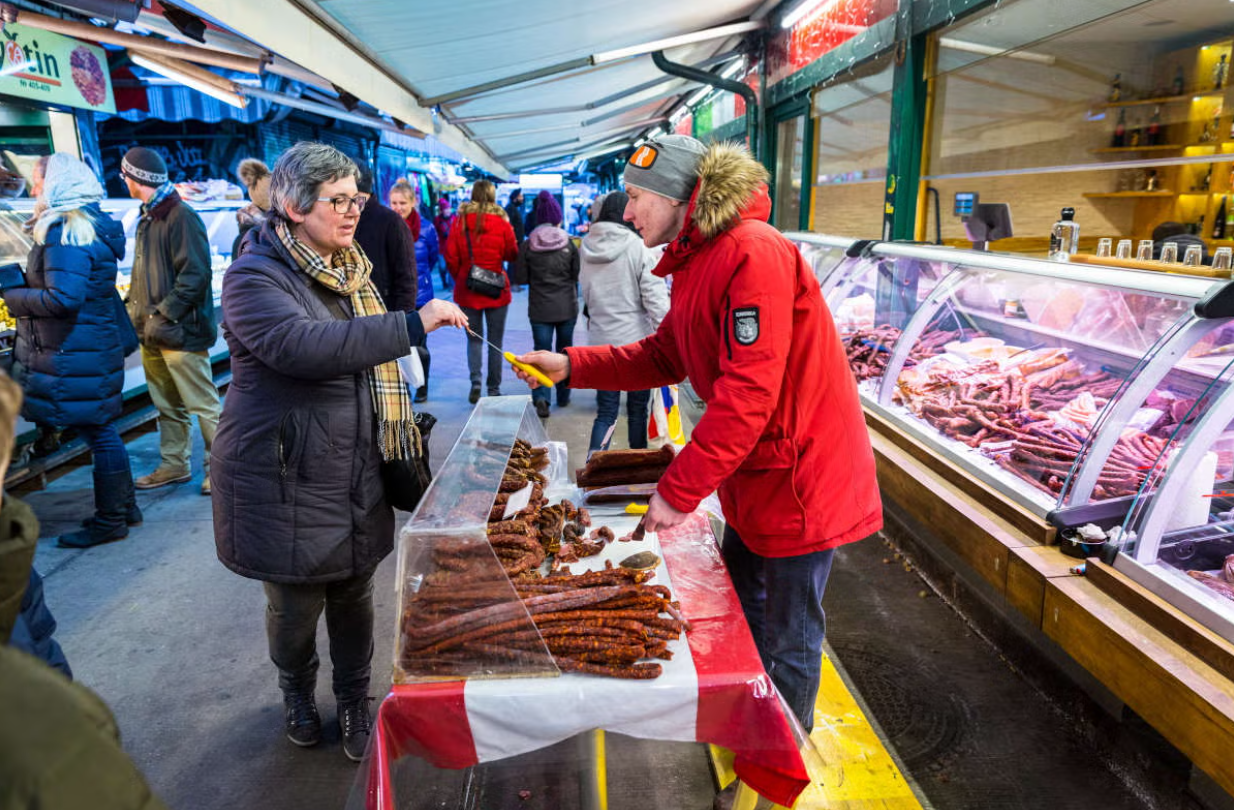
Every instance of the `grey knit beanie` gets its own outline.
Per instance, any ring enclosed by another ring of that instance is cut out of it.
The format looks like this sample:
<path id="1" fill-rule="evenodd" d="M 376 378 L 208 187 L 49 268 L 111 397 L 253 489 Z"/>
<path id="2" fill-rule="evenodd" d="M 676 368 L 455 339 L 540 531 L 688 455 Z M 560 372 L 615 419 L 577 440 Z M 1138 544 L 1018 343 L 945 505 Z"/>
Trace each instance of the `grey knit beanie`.
<path id="1" fill-rule="evenodd" d="M 630 157 L 624 170 L 623 177 L 625 184 L 647 190 L 674 200 L 685 201 L 690 199 L 698 179 L 698 165 L 707 147 L 701 142 L 689 136 L 675 134 L 657 137 L 640 146 Z"/>

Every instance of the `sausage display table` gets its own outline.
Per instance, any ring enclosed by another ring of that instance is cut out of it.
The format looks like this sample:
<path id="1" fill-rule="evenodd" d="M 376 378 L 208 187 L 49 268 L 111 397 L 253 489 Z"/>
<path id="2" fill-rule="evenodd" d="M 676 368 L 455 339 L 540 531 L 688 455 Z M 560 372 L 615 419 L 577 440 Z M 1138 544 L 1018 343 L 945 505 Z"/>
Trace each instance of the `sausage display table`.
<path id="1" fill-rule="evenodd" d="M 605 552 L 618 560 L 639 550 L 655 550 L 663 559 L 653 582 L 669 585 L 692 629 L 670 647 L 674 654 L 655 680 L 627 680 L 578 674 L 547 678 L 507 678 L 395 685 L 378 710 L 368 764 L 367 806 L 372 810 L 399 807 L 391 774 L 394 761 L 403 756 L 419 756 L 437 767 L 459 769 L 537 750 L 596 728 L 647 739 L 711 743 L 734 751 L 736 773 L 745 784 L 780 805 L 791 806 L 809 782 L 793 723 L 764 670 L 723 564 L 707 516 L 699 510 L 678 527 L 637 543 L 613 542 Z M 595 523 L 611 526 L 618 535 L 633 529 L 638 517 L 596 510 Z"/>

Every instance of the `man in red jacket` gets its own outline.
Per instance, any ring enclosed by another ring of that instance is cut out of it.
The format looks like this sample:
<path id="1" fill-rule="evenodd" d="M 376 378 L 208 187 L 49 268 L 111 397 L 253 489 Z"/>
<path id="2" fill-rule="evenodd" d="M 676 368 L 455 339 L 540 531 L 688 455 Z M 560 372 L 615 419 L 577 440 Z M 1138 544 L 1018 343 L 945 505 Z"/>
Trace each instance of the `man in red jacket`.
<path id="1" fill-rule="evenodd" d="M 794 245 L 765 222 L 770 211 L 765 169 L 740 146 L 719 143 L 708 147 L 688 136 L 670 135 L 648 142 L 631 155 L 623 175 L 630 200 L 625 214 L 649 247 L 669 243 L 655 275 L 673 277 L 671 309 L 656 333 L 630 346 L 571 347 L 564 355 L 536 351 L 520 357 L 576 388 L 646 390 L 688 379 L 709 407 L 660 482 L 646 516 L 646 529 L 655 532 L 679 524 L 710 492 L 718 490 L 726 521 L 722 553 L 766 669 L 805 729 L 812 729 L 825 627 L 821 601 L 836 547 L 866 537 L 883 526 L 873 455 L 853 377 L 840 339 L 812 272 Z"/>

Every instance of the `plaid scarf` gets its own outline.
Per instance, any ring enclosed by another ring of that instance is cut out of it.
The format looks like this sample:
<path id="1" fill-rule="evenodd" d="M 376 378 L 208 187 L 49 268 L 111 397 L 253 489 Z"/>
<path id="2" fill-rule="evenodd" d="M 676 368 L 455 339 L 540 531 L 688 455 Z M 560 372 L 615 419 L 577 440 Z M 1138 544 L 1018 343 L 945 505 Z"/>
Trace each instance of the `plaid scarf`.
<path id="1" fill-rule="evenodd" d="M 149 216 L 151 211 L 168 197 L 176 192 L 174 184 L 169 181 L 158 187 L 148 201 L 141 206 L 141 217 L 145 218 Z"/>
<path id="2" fill-rule="evenodd" d="M 349 296 L 355 318 L 386 313 L 386 307 L 370 280 L 372 265 L 358 244 L 335 251 L 328 265 L 319 254 L 294 236 L 285 222 L 280 221 L 275 224 L 275 231 L 299 268 L 315 281 L 334 293 Z M 418 457 L 422 452 L 421 439 L 415 424 L 411 400 L 395 360 L 368 369 L 370 393 L 378 423 L 378 440 L 383 459 L 390 460 Z"/>

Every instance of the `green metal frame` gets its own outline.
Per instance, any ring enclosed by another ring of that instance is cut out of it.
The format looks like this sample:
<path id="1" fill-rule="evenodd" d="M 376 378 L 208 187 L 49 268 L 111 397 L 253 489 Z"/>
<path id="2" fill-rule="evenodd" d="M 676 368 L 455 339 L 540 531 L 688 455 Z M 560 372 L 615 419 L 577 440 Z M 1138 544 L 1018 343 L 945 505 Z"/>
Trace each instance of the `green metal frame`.
<path id="1" fill-rule="evenodd" d="M 799 207 L 800 214 L 797 226 L 799 230 L 809 230 L 809 201 L 813 183 L 813 162 L 814 123 L 809 96 L 804 96 L 783 102 L 768 110 L 764 130 L 764 141 L 763 162 L 770 176 L 769 190 L 773 206 L 771 218 L 775 222 L 776 187 L 779 179 L 776 175 L 779 134 L 778 124 L 801 116 L 805 116 L 805 130 L 803 135 L 802 186 Z"/>

